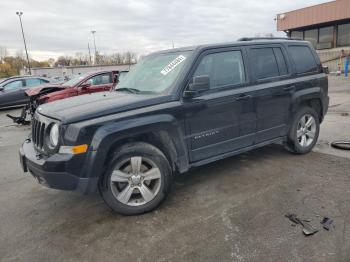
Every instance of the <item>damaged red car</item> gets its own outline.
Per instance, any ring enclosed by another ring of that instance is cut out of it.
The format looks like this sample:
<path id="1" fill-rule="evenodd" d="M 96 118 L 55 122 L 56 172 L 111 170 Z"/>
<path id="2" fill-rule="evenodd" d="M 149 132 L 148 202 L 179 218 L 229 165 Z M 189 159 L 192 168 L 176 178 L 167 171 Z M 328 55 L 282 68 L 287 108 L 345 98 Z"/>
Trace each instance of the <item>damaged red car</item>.
<path id="1" fill-rule="evenodd" d="M 124 71 L 98 71 L 98 72 L 82 74 L 62 84 L 45 84 L 25 91 L 30 98 L 28 104 L 23 109 L 21 115 L 17 117 L 8 115 L 15 123 L 22 124 L 29 124 L 30 121 L 26 121 L 27 115 L 33 116 L 37 107 L 42 104 L 51 102 L 75 96 L 98 92 L 108 91 L 114 89 L 119 80 L 119 77 L 128 72 Z"/>

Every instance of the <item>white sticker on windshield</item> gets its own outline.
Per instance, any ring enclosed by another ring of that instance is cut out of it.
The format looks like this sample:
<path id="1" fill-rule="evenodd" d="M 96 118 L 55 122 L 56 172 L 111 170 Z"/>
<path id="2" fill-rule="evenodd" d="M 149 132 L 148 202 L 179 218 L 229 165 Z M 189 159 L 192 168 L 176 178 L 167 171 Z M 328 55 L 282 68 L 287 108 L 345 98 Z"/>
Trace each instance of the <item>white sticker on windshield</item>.
<path id="1" fill-rule="evenodd" d="M 174 69 L 181 63 L 186 59 L 186 57 L 182 55 L 180 55 L 171 62 L 162 70 L 161 69 L 161 74 L 166 75 Z"/>

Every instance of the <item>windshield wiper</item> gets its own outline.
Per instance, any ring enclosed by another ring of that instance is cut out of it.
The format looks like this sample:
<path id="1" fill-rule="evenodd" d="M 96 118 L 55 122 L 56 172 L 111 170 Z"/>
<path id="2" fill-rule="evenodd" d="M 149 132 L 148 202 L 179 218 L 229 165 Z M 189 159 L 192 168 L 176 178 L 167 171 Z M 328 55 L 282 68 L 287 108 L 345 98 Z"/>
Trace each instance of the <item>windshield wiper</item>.
<path id="1" fill-rule="evenodd" d="M 142 92 L 139 90 L 134 88 L 130 88 L 124 87 L 122 88 L 118 88 L 114 90 L 117 91 L 125 91 L 135 94 Z"/>

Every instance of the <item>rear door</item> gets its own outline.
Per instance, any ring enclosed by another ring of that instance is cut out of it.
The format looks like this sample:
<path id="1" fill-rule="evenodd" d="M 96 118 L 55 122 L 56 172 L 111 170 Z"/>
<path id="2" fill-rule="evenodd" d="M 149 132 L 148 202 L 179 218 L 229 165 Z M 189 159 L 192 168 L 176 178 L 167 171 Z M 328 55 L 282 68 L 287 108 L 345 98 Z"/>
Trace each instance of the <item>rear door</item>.
<path id="1" fill-rule="evenodd" d="M 21 105 L 26 103 L 24 90 L 24 84 L 25 86 L 24 80 L 19 79 L 21 80 L 15 80 L 8 83 L 3 86 L 4 90 L 0 92 L 0 107 L 5 107 L 10 106 Z"/>
<path id="2" fill-rule="evenodd" d="M 290 63 L 285 49 L 283 45 L 275 44 L 271 45 L 257 45 L 248 47 L 248 51 L 252 77 L 254 84 L 256 102 L 257 118 L 257 126 L 255 142 L 257 144 L 286 135 L 288 128 L 288 122 L 292 95 L 295 89 L 295 84 L 291 80 L 292 76 Z"/>
<path id="3" fill-rule="evenodd" d="M 113 79 L 112 74 L 110 71 L 109 73 L 105 73 L 96 75 L 92 77 L 83 83 L 83 84 L 88 83 L 92 84 L 89 87 L 85 88 L 80 88 L 79 93 L 80 94 L 84 94 L 97 92 L 108 91 L 112 88 L 113 84 Z"/>

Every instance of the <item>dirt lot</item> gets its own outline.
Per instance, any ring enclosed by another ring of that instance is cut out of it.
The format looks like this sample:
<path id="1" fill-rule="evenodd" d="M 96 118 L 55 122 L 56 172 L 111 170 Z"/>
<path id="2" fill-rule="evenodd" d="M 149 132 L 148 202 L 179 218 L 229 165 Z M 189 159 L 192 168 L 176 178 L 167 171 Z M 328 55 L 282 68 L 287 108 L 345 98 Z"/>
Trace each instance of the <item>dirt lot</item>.
<path id="1" fill-rule="evenodd" d="M 350 153 L 330 149 L 329 142 L 335 139 L 350 139 L 350 110 L 350 80 L 331 78 L 331 109 L 321 128 L 321 136 L 315 152 L 302 156 L 291 155 L 277 145 L 271 146 L 199 168 L 177 178 L 173 192 L 157 211 L 141 216 L 125 217 L 114 214 L 107 208 L 98 195 L 82 196 L 67 192 L 46 189 L 37 184 L 31 176 L 23 174 L 18 163 L 18 147 L 31 130 L 27 127 L 13 126 L 5 116 L 8 111 L 0 111 L 0 261 L 7 261 L 275 261 L 350 261 Z M 293 227 L 283 215 L 288 212 L 294 212 L 320 229 L 318 233 L 309 237 L 304 236 L 299 226 Z M 327 231 L 321 228 L 320 221 L 323 216 L 329 216 L 334 219 L 335 228 Z"/>

